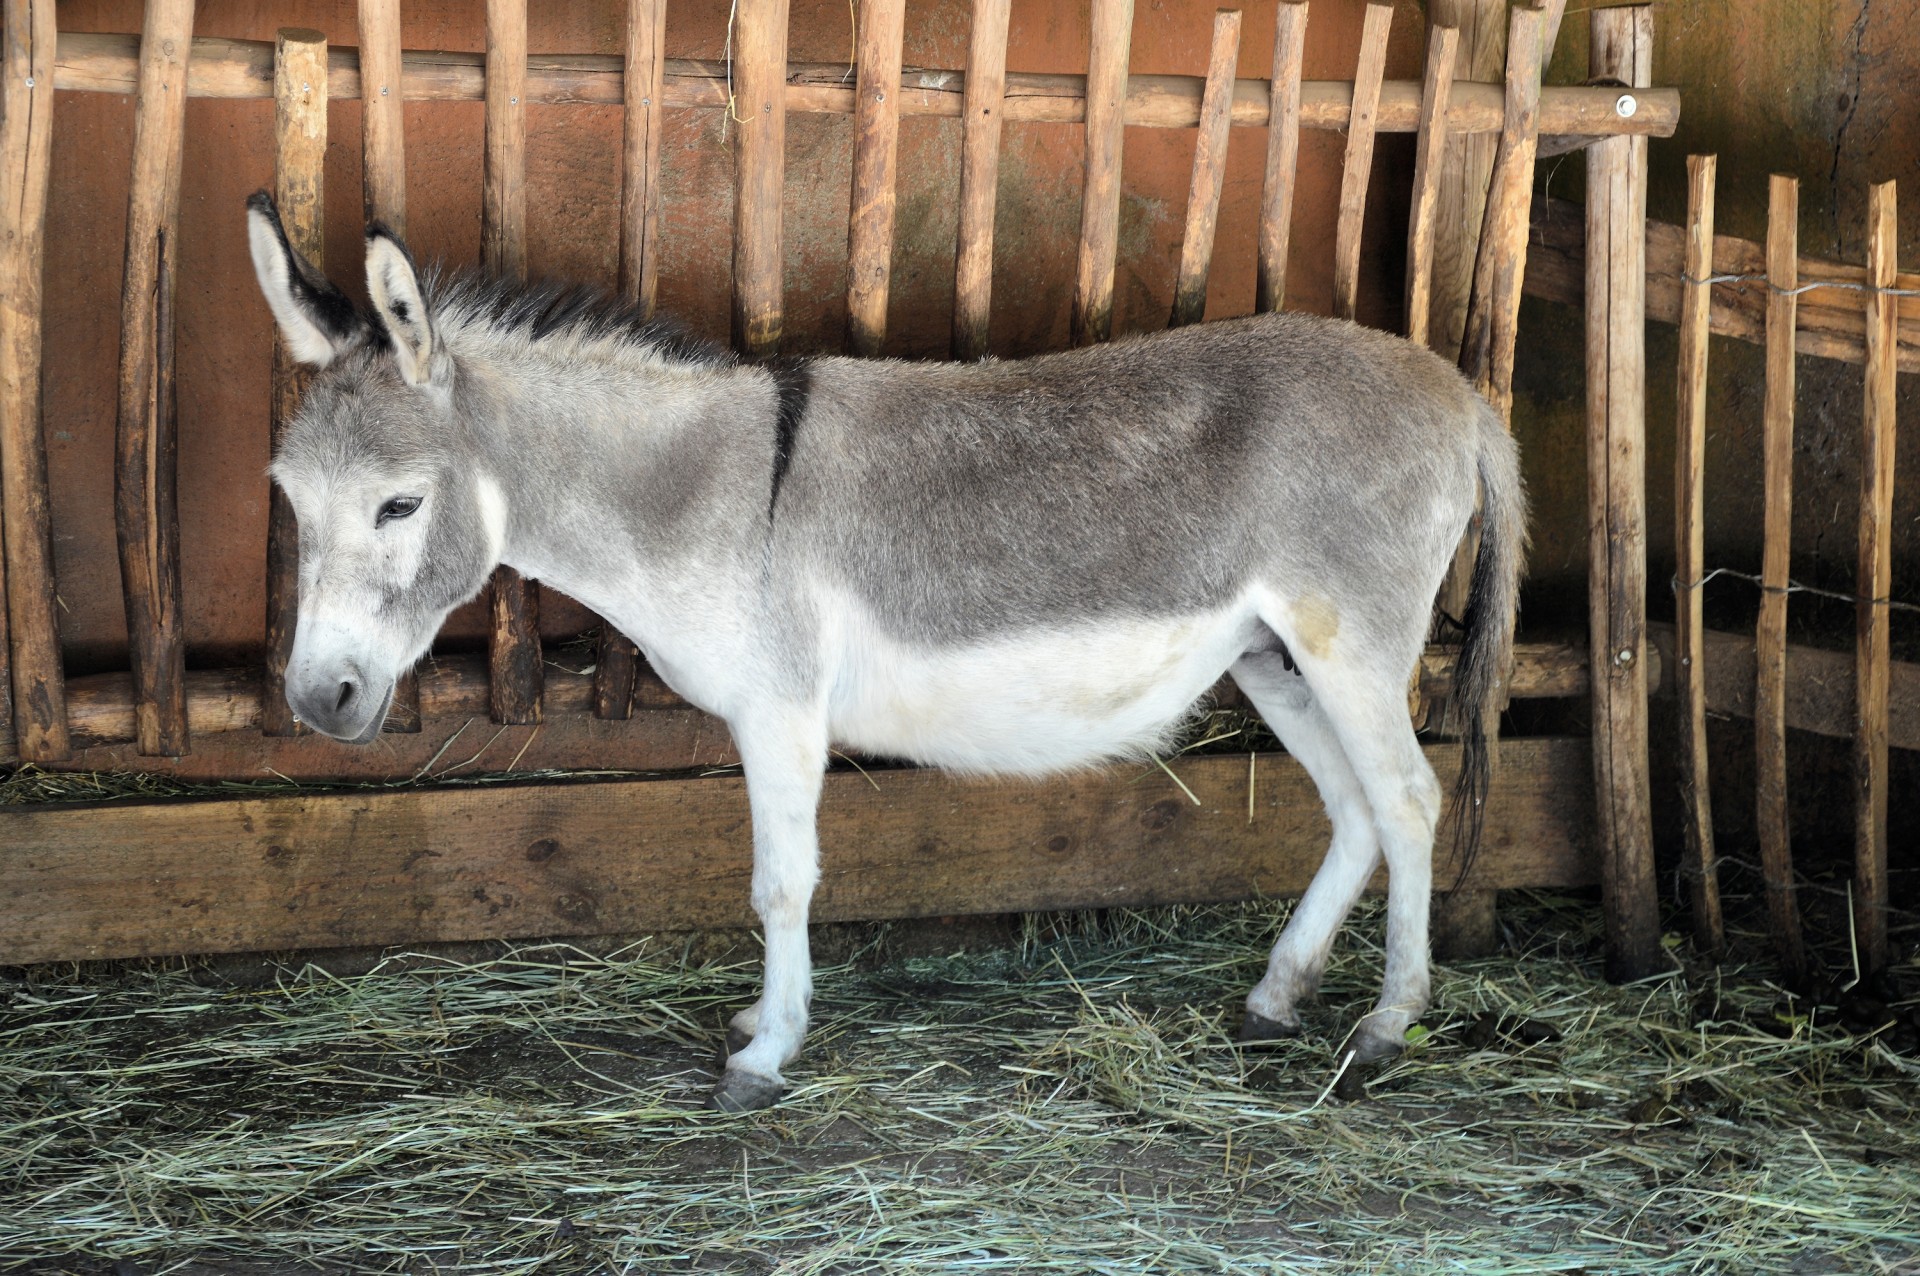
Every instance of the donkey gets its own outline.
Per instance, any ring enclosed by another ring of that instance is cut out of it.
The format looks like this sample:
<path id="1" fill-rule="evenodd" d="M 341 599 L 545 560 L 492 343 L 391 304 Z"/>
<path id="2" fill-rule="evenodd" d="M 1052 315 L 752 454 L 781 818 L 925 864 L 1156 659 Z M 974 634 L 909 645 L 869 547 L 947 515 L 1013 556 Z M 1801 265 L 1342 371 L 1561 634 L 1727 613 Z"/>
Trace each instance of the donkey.
<path id="1" fill-rule="evenodd" d="M 1427 634 L 1432 602 L 1480 499 L 1483 519 L 1451 709 L 1466 742 L 1463 825 L 1475 834 L 1487 770 L 1480 722 L 1509 656 L 1526 517 L 1514 443 L 1488 407 L 1444 360 L 1393 335 L 1296 313 L 1217 322 L 1024 360 L 947 364 L 823 357 L 763 365 L 738 358 L 587 291 L 419 272 L 402 241 L 378 223 L 367 229 L 365 313 L 289 246 L 269 196 L 249 200 L 250 250 L 267 303 L 294 358 L 319 369 L 270 469 L 298 519 L 300 598 L 285 692 L 299 719 L 337 740 L 366 744 L 380 732 L 397 677 L 426 652 L 441 622 L 503 563 L 571 594 L 631 638 L 671 688 L 729 724 L 745 768 L 753 839 L 752 903 L 763 924 L 766 975 L 760 1000 L 733 1016 L 712 1107 L 744 1111 L 776 1102 L 807 1028 L 812 979 L 806 922 L 818 874 L 816 810 L 831 744 L 969 773 L 1033 776 L 1161 750 L 1220 675 L 1228 672 L 1317 785 L 1332 824 L 1331 846 L 1245 1003 L 1244 1040 L 1297 1033 L 1338 929 L 1383 855 L 1390 873 L 1384 987 L 1345 1047 L 1363 1064 L 1393 1054 L 1428 1004 L 1431 855 L 1443 795 L 1411 729 L 1404 691 Z"/>

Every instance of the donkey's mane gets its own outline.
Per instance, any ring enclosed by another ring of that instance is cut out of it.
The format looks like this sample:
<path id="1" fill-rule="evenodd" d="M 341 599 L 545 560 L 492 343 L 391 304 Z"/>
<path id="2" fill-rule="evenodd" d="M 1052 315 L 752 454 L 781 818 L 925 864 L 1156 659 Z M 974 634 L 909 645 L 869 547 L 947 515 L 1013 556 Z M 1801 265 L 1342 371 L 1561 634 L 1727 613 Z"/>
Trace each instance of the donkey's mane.
<path id="1" fill-rule="evenodd" d="M 432 267 L 421 284 L 436 325 L 450 331 L 483 331 L 502 336 L 520 336 L 532 343 L 556 337 L 592 340 L 611 340 L 647 349 L 676 362 L 724 366 L 738 363 L 738 357 L 726 348 L 686 332 L 675 320 L 659 315 L 645 316 L 637 306 L 594 286 L 551 280 L 527 284 L 469 269 L 446 273 Z"/>

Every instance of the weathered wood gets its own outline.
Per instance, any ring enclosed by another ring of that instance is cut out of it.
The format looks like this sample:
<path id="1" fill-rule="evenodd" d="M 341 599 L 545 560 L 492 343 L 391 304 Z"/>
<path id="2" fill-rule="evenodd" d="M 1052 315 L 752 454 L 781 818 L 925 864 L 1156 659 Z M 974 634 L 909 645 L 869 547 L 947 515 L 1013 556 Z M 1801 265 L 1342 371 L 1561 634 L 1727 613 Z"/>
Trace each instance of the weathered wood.
<path id="1" fill-rule="evenodd" d="M 1204 316 L 1210 265 L 1225 174 L 1225 162 L 1230 130 L 1229 111 L 1239 48 L 1241 17 L 1240 10 L 1222 9 L 1216 13 L 1210 52 L 1207 86 L 1195 146 L 1181 250 L 1169 327 L 1196 323 Z"/>
<path id="2" fill-rule="evenodd" d="M 1896 430 L 1896 370 L 1897 318 L 1894 298 L 1888 294 L 1897 273 L 1898 237 L 1895 182 L 1887 181 L 1870 188 L 1867 243 L 1868 298 L 1859 513 L 1855 667 L 1857 728 L 1854 739 L 1855 855 L 1854 925 L 1862 971 L 1880 971 L 1888 962 L 1888 832 L 1890 627 L 1889 621 Z"/>
<path id="3" fill-rule="evenodd" d="M 868 357 L 879 355 L 884 344 L 896 208 L 896 168 L 905 0 L 862 0 L 857 28 L 856 93 L 851 208 L 849 220 L 848 352 Z"/>
<path id="4" fill-rule="evenodd" d="M 171 324 L 185 110 L 185 82 L 194 11 L 193 0 L 149 0 L 143 31 L 127 218 L 115 456 L 115 520 L 128 631 L 130 663 L 136 692 L 136 741 L 141 754 L 183 754 L 189 747 L 183 683 L 185 650 L 180 600 Z"/>
<path id="5" fill-rule="evenodd" d="M 1498 144 L 1497 137 L 1462 130 L 1452 127 L 1443 150 L 1436 220 L 1433 285 L 1428 314 L 1429 345 L 1448 359 L 1458 360 L 1465 327 L 1475 259 L 1485 217 L 1488 185 Z M 1429 0 L 1428 17 L 1430 25 L 1452 27 L 1460 32 L 1452 96 L 1457 100 L 1475 91 L 1499 90 L 1506 61 L 1508 0 Z M 1464 598 L 1449 598 L 1444 605 L 1456 616 Z"/>
<path id="6" fill-rule="evenodd" d="M 1646 184 L 1645 141 L 1618 137 L 1596 144 L 1587 153 L 1588 282 L 1586 332 L 1589 574 L 1594 760 L 1609 979 L 1628 982 L 1654 973 L 1662 963 L 1652 832 L 1648 746 L 1646 577 L 1644 239 Z M 1638 6 L 1595 11 L 1590 16 L 1590 74 L 1638 87 L 1651 78 L 1652 10 Z M 1517 22 L 1508 46 L 1516 58 L 1525 46 Z"/>
<path id="7" fill-rule="evenodd" d="M 1377 125 L 1378 107 L 1393 5 L 1375 2 L 1367 5 L 1356 69 L 1337 218 L 1333 270 L 1333 311 L 1336 317 L 1353 319 L 1357 302 L 1360 245 Z"/>
<path id="8" fill-rule="evenodd" d="M 5 0 L 3 35 L 4 113 L 0 113 L 0 271 L 0 507 L 4 507 L 4 555 L 0 557 L 0 721 L 12 723 L 25 761 L 56 761 L 68 756 L 70 748 L 57 620 L 47 461 L 41 418 L 43 250 L 51 155 L 57 33 L 53 0 Z"/>
<path id="9" fill-rule="evenodd" d="M 1768 281 L 1771 291 L 1768 308 L 1763 443 L 1764 505 L 1762 591 L 1756 634 L 1756 681 L 1755 702 L 1757 830 L 1774 946 L 1791 979 L 1803 979 L 1807 969 L 1795 892 L 1786 786 L 1785 664 L 1787 600 L 1790 567 L 1795 361 L 1793 342 L 1796 309 L 1798 185 L 1796 178 L 1775 173 L 1770 181 L 1768 221 Z"/>
<path id="10" fill-rule="evenodd" d="M 1718 955 L 1725 947 L 1708 779 L 1707 710 L 1703 604 L 1704 564 L 1704 479 L 1709 321 L 1717 157 L 1696 155 L 1688 158 L 1689 190 L 1686 286 L 1680 319 L 1675 479 L 1676 645 L 1678 654 L 1673 670 L 1679 713 L 1682 820 L 1688 853 L 1692 907 L 1697 941 L 1707 952 Z"/>
<path id="11" fill-rule="evenodd" d="M 8 854 L 0 860 L 0 963 L 750 925 L 748 814 L 743 781 L 731 778 L 472 788 L 0 812 Z M 1251 898 L 1302 891 L 1322 858 L 1327 827 L 1311 783 L 1290 757 L 1261 756 L 1251 824 L 1245 757 L 1179 759 L 1170 764 L 1199 805 L 1155 768 L 1112 768 L 1029 785 L 967 783 L 922 770 L 829 775 L 821 810 L 822 880 L 812 913 L 818 921 Z M 1588 884 L 1594 877 L 1577 777 L 1587 763 L 1581 741 L 1544 739 L 1510 743 L 1517 761 L 1488 797 L 1485 840 L 1467 884 L 1473 889 Z M 1444 778 L 1458 765 L 1454 746 L 1428 751 Z M 1450 838 L 1443 827 L 1436 873 L 1451 880 Z"/>
<path id="12" fill-rule="evenodd" d="M 976 360 L 987 355 L 1000 140 L 1005 114 L 1006 63 L 1010 0 L 974 0 L 965 85 L 951 355 L 955 360 Z"/>
<path id="13" fill-rule="evenodd" d="M 781 340 L 783 248 L 781 205 L 784 182 L 786 96 L 784 80 L 789 0 L 740 0 L 736 8 L 734 77 L 736 96 L 730 128 L 735 129 L 735 201 L 733 235 L 733 340 L 736 348 L 753 358 L 775 355 Z"/>
<path id="14" fill-rule="evenodd" d="M 1302 70 L 1308 9 L 1305 0 L 1280 0 L 1277 6 L 1273 62 L 1268 99 L 1268 139 L 1256 262 L 1256 309 L 1263 314 L 1283 309 L 1303 105 Z"/>
<path id="15" fill-rule="evenodd" d="M 1453 26 L 1433 25 L 1429 36 L 1409 221 L 1406 284 L 1406 325 L 1408 338 L 1418 345 L 1430 345 L 1430 326 L 1440 191 L 1448 137 L 1446 118 L 1459 50 L 1459 30 Z"/>
<path id="16" fill-rule="evenodd" d="M 1133 9 L 1133 0 L 1092 0 L 1089 66 L 1085 91 L 1085 160 L 1076 280 L 1070 323 L 1072 344 L 1081 346 L 1109 340 L 1112 328 L 1113 288 L 1117 257 L 1122 159 Z"/>

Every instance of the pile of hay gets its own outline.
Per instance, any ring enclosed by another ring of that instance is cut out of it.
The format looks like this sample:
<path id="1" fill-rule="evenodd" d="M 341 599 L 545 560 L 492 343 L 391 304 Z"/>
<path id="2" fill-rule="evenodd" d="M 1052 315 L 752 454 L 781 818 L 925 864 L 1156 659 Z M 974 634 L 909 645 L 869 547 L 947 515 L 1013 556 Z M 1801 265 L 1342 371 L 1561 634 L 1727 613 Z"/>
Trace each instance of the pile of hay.
<path id="1" fill-rule="evenodd" d="M 1378 911 L 1357 920 L 1330 973 L 1327 1002 L 1299 1041 L 1243 1051 L 1230 1043 L 1239 998 L 1258 974 L 1281 908 L 1244 906 L 1028 919 L 1016 948 L 889 961 L 883 928 L 869 953 L 820 974 L 814 1033 L 790 1098 L 773 1111 L 737 1118 L 699 1109 L 723 1015 L 755 994 L 752 965 L 692 960 L 667 940 L 604 956 L 548 945 L 472 962 L 415 954 L 348 978 L 289 964 L 272 986 L 224 987 L 183 964 L 34 969 L 0 986 L 0 1269 L 205 1272 L 1124 1271 L 1780 1272 L 1893 1270 L 1920 1255 L 1920 1068 L 1874 1036 L 1825 1022 L 1746 969 L 1694 970 L 1615 989 L 1598 979 L 1597 910 L 1585 902 L 1521 899 L 1503 915 L 1513 952 L 1440 971 L 1427 1035 L 1352 1102 L 1334 1094 L 1333 1046 L 1379 982 Z"/>

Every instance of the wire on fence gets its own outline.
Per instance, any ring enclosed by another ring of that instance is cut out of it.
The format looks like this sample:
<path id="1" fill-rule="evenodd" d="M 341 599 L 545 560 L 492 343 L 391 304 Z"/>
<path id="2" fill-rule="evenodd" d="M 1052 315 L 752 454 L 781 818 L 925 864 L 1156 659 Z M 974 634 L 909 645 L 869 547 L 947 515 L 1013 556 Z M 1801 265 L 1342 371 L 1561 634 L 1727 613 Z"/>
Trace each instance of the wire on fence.
<path id="1" fill-rule="evenodd" d="M 1784 588 L 1767 585 L 1761 576 L 1724 567 L 1711 570 L 1699 579 L 1690 583 L 1684 582 L 1676 575 L 1670 581 L 1675 594 L 1699 589 L 1716 577 L 1729 576 L 1755 585 L 1764 592 L 1789 594 L 1803 593 L 1834 600 L 1857 604 L 1863 602 L 1896 610 L 1920 613 L 1920 604 L 1886 598 L 1866 599 L 1856 595 L 1806 585 L 1790 580 Z"/>
<path id="2" fill-rule="evenodd" d="M 1773 291 L 1785 296 L 1797 296 L 1819 289 L 1833 289 L 1875 293 L 1897 297 L 1920 297 L 1920 288 L 1877 287 L 1863 281 L 1821 280 L 1811 282 L 1792 288 L 1781 288 L 1768 282 L 1768 276 L 1763 273 L 1733 274 L 1716 274 L 1701 278 L 1682 273 L 1681 280 L 1684 284 L 1701 285 L 1756 282 L 1765 283 Z"/>

